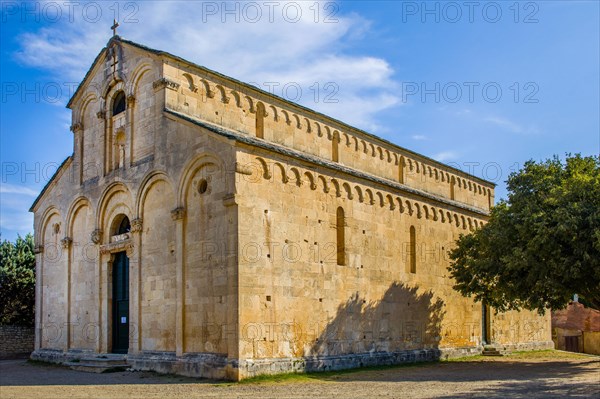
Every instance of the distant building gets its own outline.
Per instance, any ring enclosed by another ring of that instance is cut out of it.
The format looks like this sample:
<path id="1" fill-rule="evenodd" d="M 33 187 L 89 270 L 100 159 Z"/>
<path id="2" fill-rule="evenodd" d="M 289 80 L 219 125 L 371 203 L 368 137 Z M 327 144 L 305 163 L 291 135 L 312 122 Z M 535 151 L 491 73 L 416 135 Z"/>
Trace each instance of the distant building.
<path id="1" fill-rule="evenodd" d="M 67 106 L 72 110 L 73 152 L 33 204 L 37 248 L 36 359 L 62 361 L 97 354 L 119 353 L 135 368 L 236 380 L 265 373 L 349 368 L 479 353 L 486 342 L 519 349 L 551 348 L 550 317 L 530 312 L 510 312 L 498 315 L 454 291 L 447 270 L 447 253 L 458 237 L 484 225 L 494 200 L 494 184 L 396 145 L 331 118 L 162 51 L 156 51 L 115 36 L 102 50 Z"/>
<path id="2" fill-rule="evenodd" d="M 566 309 L 555 311 L 552 312 L 552 338 L 555 344 L 556 349 L 600 355 L 600 311 L 586 307 L 582 304 L 578 302 L 570 302 Z"/>

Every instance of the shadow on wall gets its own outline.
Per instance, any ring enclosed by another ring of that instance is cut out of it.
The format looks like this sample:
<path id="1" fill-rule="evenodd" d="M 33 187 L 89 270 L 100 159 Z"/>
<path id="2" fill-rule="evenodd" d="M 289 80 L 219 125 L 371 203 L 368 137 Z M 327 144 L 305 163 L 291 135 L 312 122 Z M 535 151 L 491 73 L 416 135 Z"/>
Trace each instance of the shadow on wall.
<path id="1" fill-rule="evenodd" d="M 338 307 L 336 314 L 316 340 L 309 354 L 316 357 L 358 354 L 368 354 L 372 357 L 374 353 L 396 352 L 420 349 L 437 349 L 441 338 L 441 326 L 444 315 L 444 302 L 430 291 L 419 293 L 418 287 L 410 287 L 400 283 L 393 283 L 379 301 L 368 302 L 357 293 Z M 418 358 L 410 359 L 381 358 L 378 364 L 389 364 L 401 361 L 434 360 L 440 356 L 438 352 L 437 357 L 425 359 Z M 348 365 L 348 367 L 359 367 L 368 364 L 360 361 L 355 365 Z"/>

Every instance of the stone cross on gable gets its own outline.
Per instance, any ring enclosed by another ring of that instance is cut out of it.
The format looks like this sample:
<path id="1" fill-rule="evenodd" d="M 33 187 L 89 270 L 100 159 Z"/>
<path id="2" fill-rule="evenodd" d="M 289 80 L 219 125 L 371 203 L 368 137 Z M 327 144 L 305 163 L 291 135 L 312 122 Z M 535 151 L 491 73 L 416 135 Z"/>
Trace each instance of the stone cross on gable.
<path id="1" fill-rule="evenodd" d="M 116 20 L 117 19 L 113 19 L 113 26 L 112 24 L 111 28 L 113 31 L 113 37 L 117 36 L 117 29 L 120 25 L 119 24 Z"/>
<path id="2" fill-rule="evenodd" d="M 111 63 L 113 78 L 117 77 L 116 76 L 116 71 L 118 62 L 116 48 L 113 46 L 110 51 L 112 56 L 112 63 Z M 113 32 L 113 38 L 117 36 L 117 28 L 120 26 L 116 19 L 113 19 L 113 24 L 111 28 Z"/>

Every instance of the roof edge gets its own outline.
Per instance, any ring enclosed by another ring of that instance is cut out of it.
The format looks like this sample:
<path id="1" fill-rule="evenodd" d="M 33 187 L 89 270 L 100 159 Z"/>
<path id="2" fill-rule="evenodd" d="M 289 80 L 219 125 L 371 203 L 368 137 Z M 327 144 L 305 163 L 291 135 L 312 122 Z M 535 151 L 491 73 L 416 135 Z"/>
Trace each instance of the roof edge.
<path id="1" fill-rule="evenodd" d="M 66 165 L 73 157 L 73 155 L 69 155 L 60 165 L 52 176 L 43 188 L 30 207 L 29 212 L 35 212 L 34 208 L 35 208 L 42 198 L 50 188 L 50 187 Z"/>

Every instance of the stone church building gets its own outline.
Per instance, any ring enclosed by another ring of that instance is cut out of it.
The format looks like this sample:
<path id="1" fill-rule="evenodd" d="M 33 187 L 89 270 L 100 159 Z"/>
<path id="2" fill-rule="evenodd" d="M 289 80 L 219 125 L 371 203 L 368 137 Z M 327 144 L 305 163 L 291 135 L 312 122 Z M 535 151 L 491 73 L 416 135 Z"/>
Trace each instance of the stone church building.
<path id="1" fill-rule="evenodd" d="M 494 201 L 494 184 L 396 145 L 351 126 L 165 52 L 153 50 L 114 35 L 96 59 L 67 106 L 72 110 L 73 154 L 67 158 L 33 204 L 37 261 L 35 359 L 64 362 L 91 356 L 118 354 L 133 368 L 236 380 L 266 373 L 336 369 L 423 360 L 478 353 L 486 341 L 504 349 L 552 347 L 549 317 L 527 312 L 496 313 L 455 292 L 447 272 L 449 250 L 458 237 L 482 226 Z"/>

